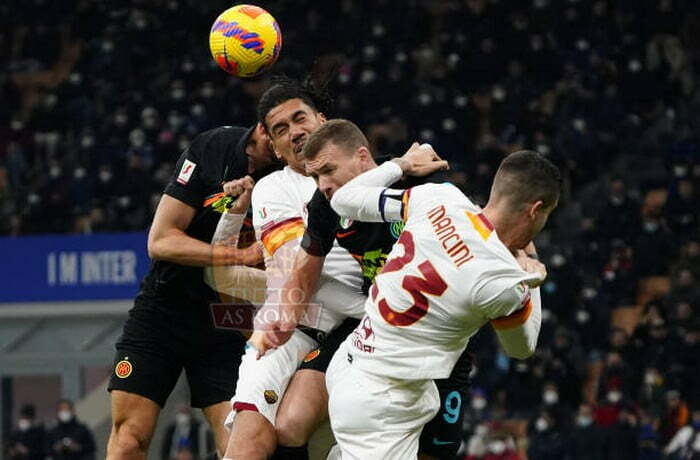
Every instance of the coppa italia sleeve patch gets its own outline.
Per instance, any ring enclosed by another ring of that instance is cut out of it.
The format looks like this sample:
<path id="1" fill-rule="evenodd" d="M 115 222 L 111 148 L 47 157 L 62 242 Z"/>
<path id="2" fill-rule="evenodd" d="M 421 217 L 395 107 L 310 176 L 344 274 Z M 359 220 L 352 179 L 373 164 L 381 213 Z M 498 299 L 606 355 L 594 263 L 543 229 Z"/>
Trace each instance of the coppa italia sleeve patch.
<path id="1" fill-rule="evenodd" d="M 188 183 L 197 165 L 193 162 L 187 159 L 185 159 L 178 176 L 177 182 L 183 185 Z"/>

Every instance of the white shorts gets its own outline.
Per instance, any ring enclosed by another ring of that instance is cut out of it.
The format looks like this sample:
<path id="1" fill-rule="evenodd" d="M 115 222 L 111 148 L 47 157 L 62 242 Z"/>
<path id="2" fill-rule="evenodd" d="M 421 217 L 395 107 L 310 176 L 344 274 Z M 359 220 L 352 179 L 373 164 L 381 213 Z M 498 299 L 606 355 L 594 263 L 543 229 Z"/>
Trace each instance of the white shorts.
<path id="1" fill-rule="evenodd" d="M 344 342 L 335 354 L 326 373 L 326 380 L 329 396 L 329 412 L 333 433 L 342 452 L 342 459 L 361 459 L 404 460 L 417 458 L 420 434 L 424 425 L 434 417 L 440 408 L 439 394 L 433 380 L 400 380 L 373 375 L 359 369 L 348 361 L 347 342 Z"/>
<path id="2" fill-rule="evenodd" d="M 297 330 L 287 343 L 275 350 L 268 352 L 257 361 L 257 350 L 249 344 L 246 345 L 246 351 L 242 359 L 239 369 L 239 376 L 234 396 L 231 400 L 232 410 L 227 417 L 225 424 L 226 428 L 230 430 L 236 414 L 239 410 L 254 410 L 263 415 L 274 427 L 277 410 L 291 378 L 306 355 L 317 346 L 317 343 L 305 334 Z"/>

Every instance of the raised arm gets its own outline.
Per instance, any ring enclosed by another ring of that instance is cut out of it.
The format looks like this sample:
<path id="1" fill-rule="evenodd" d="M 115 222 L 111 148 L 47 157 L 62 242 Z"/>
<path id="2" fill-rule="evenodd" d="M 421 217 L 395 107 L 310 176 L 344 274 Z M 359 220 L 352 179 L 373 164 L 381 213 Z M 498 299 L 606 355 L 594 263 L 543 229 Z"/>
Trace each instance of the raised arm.
<path id="1" fill-rule="evenodd" d="M 405 175 L 419 177 L 428 175 L 440 170 L 448 170 L 448 163 L 440 159 L 429 144 L 419 145 L 415 142 L 404 156 L 385 163 L 356 177 L 335 192 L 331 201 L 331 206 L 339 215 L 356 220 L 368 222 L 388 222 L 401 220 L 403 204 L 403 190 L 398 190 L 386 188 Z"/>

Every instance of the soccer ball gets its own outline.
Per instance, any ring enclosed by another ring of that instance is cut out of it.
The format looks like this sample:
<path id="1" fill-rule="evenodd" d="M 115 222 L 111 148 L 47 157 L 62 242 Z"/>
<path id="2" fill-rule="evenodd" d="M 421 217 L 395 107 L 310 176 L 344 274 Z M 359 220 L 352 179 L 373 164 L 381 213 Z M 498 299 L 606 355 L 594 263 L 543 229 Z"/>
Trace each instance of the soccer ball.
<path id="1" fill-rule="evenodd" d="M 243 4 L 229 8 L 218 16 L 213 25 L 210 32 L 209 42 L 212 55 L 219 67 L 230 74 L 241 77 L 250 77 L 262 74 L 273 65 L 279 56 L 282 44 L 282 35 L 279 27 L 274 17 L 265 10 L 257 6 Z"/>

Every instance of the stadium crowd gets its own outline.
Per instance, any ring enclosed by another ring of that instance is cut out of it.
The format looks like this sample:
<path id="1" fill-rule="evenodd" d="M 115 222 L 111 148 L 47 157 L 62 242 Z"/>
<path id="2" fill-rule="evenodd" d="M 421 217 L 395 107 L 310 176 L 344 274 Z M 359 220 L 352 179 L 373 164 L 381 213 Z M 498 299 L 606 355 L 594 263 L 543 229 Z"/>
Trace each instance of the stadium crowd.
<path id="1" fill-rule="evenodd" d="M 700 150 L 700 94 L 698 77 L 700 5 L 692 0 L 531 0 L 511 3 L 504 0 L 331 2 L 260 2 L 277 18 L 284 34 L 282 57 L 275 70 L 293 75 L 337 67 L 335 115 L 354 120 L 366 131 L 376 153 L 397 153 L 413 139 L 431 143 L 453 166 L 446 179 L 463 187 L 478 202 L 485 203 L 494 169 L 506 153 L 528 147 L 550 155 L 566 172 L 566 192 L 552 222 L 537 243 L 550 275 L 543 288 L 544 320 L 537 356 L 525 362 L 511 361 L 499 352 L 492 334 L 482 333 L 470 345 L 477 362 L 465 425 L 464 455 L 470 459 L 617 459 L 692 458 L 700 457 L 700 377 L 697 372 L 700 349 Z M 80 233 L 145 230 L 178 156 L 197 132 L 222 124 L 253 124 L 255 102 L 267 81 L 230 78 L 216 67 L 207 50 L 208 27 L 229 2 L 172 0 L 76 1 L 70 5 L 42 0 L 13 0 L 0 5 L 0 157 L 0 232 L 8 236 L 55 232 Z"/>

